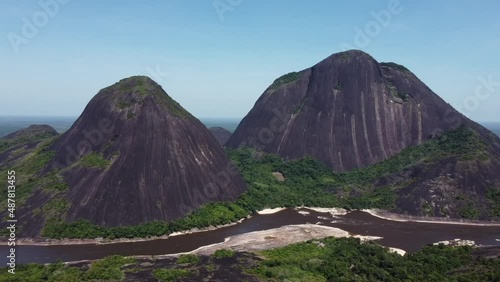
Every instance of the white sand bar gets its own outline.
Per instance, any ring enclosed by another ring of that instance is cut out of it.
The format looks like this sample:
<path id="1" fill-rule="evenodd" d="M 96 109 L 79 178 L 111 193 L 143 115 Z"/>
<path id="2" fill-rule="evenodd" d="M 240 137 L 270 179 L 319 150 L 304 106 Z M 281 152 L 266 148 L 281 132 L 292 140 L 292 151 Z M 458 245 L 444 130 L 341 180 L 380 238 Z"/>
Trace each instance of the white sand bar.
<path id="1" fill-rule="evenodd" d="M 256 212 L 260 215 L 276 214 L 274 213 L 276 213 L 286 209 L 287 208 L 273 208 L 269 209 L 266 209 L 259 211 Z"/>
<path id="2" fill-rule="evenodd" d="M 303 207 L 301 208 L 307 209 L 321 213 L 329 213 L 333 216 L 338 215 L 345 215 L 347 214 L 347 210 L 340 208 L 328 208 L 310 207 Z"/>
<path id="3" fill-rule="evenodd" d="M 406 254 L 406 251 L 405 251 L 401 249 L 390 247 L 389 246 L 389 251 L 400 255 L 403 256 Z"/>

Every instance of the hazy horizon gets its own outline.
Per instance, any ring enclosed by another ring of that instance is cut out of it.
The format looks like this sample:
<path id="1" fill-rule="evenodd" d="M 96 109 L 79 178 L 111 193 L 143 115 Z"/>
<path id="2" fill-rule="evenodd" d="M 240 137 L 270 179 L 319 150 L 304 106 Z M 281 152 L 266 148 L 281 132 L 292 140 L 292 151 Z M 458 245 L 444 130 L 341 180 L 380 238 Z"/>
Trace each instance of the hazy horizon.
<path id="1" fill-rule="evenodd" d="M 27 127 L 32 124 L 42 124 L 51 126 L 61 134 L 70 128 L 79 116 L 68 117 L 70 116 L 61 117 L 51 116 L 4 116 L 0 115 L 0 138 L 16 131 Z M 207 128 L 214 127 L 222 127 L 229 131 L 233 132 L 236 128 L 241 120 L 240 118 L 198 118 Z"/>
<path id="2" fill-rule="evenodd" d="M 0 115 L 0 118 L 8 117 L 15 118 L 72 118 L 76 120 L 80 115 L 81 113 L 77 115 Z M 222 116 L 210 117 L 200 117 L 196 116 L 194 117 L 200 120 L 237 120 L 241 121 L 244 117 L 245 116 L 239 117 L 226 117 Z M 489 124 L 487 123 L 496 124 L 500 124 L 500 120 L 496 121 L 492 120 L 476 120 L 472 119 L 472 121 L 482 124 Z"/>
<path id="3" fill-rule="evenodd" d="M 24 128 L 32 124 L 46 124 L 51 126 L 60 133 L 62 133 L 69 129 L 79 116 L 66 116 L 62 117 L 52 116 L 4 116 L 0 115 L 0 138 L 20 129 Z M 214 127 L 222 127 L 229 131 L 233 132 L 239 124 L 242 118 L 198 118 L 207 128 Z M 500 122 L 477 122 L 479 123 L 499 136 L 500 136 Z"/>

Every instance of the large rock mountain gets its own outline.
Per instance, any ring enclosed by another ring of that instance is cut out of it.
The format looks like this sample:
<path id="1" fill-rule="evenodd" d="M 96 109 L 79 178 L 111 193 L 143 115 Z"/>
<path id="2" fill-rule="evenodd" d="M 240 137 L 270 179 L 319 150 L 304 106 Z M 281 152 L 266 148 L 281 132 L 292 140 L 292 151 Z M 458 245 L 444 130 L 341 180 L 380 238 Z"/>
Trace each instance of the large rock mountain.
<path id="1" fill-rule="evenodd" d="M 222 148 L 204 125 L 179 105 L 157 84 L 148 77 L 137 76 L 124 79 L 100 91 L 89 103 L 81 115 L 67 132 L 37 151 L 49 159 L 39 172 L 34 173 L 37 179 L 45 179 L 33 188 L 33 193 L 23 206 L 20 217 L 31 224 L 23 230 L 25 236 L 35 236 L 43 226 L 43 221 L 50 216 L 48 210 L 56 203 L 63 207 L 61 220 L 69 222 L 81 219 L 88 220 L 92 223 L 105 226 L 133 225 L 155 220 L 169 220 L 178 218 L 208 202 L 234 200 L 247 188 L 237 169 L 233 168 Z M 33 209 L 43 210 L 32 218 Z"/>
<path id="2" fill-rule="evenodd" d="M 500 217 L 500 209 L 494 215 L 491 211 L 500 208 L 500 139 L 488 130 L 465 117 L 444 101 L 405 67 L 394 63 L 380 63 L 363 51 L 347 51 L 330 56 L 312 67 L 299 72 L 289 73 L 277 79 L 262 95 L 225 144 L 231 148 L 254 147 L 264 152 L 276 154 L 286 159 L 294 159 L 311 156 L 339 173 L 367 167 L 391 158 L 397 159 L 389 164 L 399 168 L 397 156 L 409 166 L 400 171 L 392 171 L 382 163 L 373 170 L 362 170 L 361 174 L 382 171 L 391 172 L 380 179 L 374 179 L 370 185 L 353 189 L 351 196 L 356 197 L 357 193 L 379 187 L 388 187 L 397 192 L 395 211 L 408 214 L 477 218 Z"/>
<path id="3" fill-rule="evenodd" d="M 274 153 L 288 159 L 312 156 L 337 171 L 345 171 L 374 164 L 398 153 L 406 147 L 420 144 L 442 132 L 456 128 L 464 122 L 482 131 L 486 130 L 465 118 L 437 95 L 405 67 L 392 63 L 379 63 L 367 53 L 353 50 L 332 55 L 309 69 L 285 75 L 277 79 L 261 96 L 227 142 L 227 146 L 235 148 L 244 146 L 257 147 L 268 153 Z"/>

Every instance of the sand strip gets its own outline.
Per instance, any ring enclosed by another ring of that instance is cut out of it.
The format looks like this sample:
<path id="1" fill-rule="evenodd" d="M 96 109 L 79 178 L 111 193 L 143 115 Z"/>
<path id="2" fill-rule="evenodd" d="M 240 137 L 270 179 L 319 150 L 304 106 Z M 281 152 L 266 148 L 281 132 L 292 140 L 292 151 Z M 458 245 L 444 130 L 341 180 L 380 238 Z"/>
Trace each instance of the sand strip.
<path id="1" fill-rule="evenodd" d="M 266 209 L 259 211 L 257 211 L 257 214 L 261 215 L 265 215 L 274 214 L 281 211 L 285 210 L 287 208 L 268 208 L 270 209 Z"/>
<path id="2" fill-rule="evenodd" d="M 360 211 L 368 213 L 373 216 L 379 218 L 386 220 L 401 222 L 416 222 L 421 223 L 444 224 L 464 225 L 473 226 L 500 226 L 500 222 L 492 222 L 482 221 L 472 222 L 462 221 L 458 219 L 448 219 L 434 218 L 426 220 L 421 217 L 400 215 L 383 211 L 372 209 L 364 209 Z"/>

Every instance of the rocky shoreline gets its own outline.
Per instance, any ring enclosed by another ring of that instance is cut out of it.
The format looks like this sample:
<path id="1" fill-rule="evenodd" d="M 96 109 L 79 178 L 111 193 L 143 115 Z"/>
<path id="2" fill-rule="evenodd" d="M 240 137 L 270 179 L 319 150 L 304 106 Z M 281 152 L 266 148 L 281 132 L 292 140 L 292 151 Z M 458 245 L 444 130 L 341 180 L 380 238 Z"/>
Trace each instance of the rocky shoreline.
<path id="1" fill-rule="evenodd" d="M 388 212 L 383 210 L 371 209 L 363 209 L 362 212 L 365 212 L 375 217 L 380 218 L 386 220 L 402 222 L 415 222 L 422 223 L 445 224 L 465 225 L 476 226 L 500 226 L 500 222 L 496 221 L 490 221 L 468 220 L 447 218 L 433 217 L 411 216 L 405 215 Z"/>
<path id="2" fill-rule="evenodd" d="M 61 239 L 39 238 L 21 238 L 16 240 L 16 244 L 20 246 L 47 246 L 70 245 L 101 245 L 121 243 L 129 243 L 151 241 L 156 240 L 167 239 L 170 237 L 183 235 L 188 234 L 211 231 L 221 228 L 232 226 L 241 223 L 244 219 L 252 218 L 249 216 L 235 222 L 223 225 L 213 226 L 208 227 L 204 228 L 192 228 L 194 229 L 179 232 L 175 232 L 168 235 L 147 237 L 148 238 L 126 238 L 112 239 L 112 240 L 103 238 L 85 239 Z M 8 241 L 0 241 L 0 245 L 7 245 Z"/>

